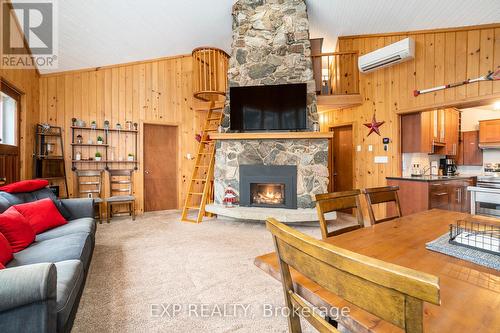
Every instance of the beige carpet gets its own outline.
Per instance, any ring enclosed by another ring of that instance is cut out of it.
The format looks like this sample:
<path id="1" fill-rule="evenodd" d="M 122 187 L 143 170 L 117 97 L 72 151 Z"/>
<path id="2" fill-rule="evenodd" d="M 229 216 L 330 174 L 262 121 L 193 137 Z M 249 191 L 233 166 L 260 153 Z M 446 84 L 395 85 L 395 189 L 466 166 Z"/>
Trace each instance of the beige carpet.
<path id="1" fill-rule="evenodd" d="M 271 238 L 263 223 L 220 220 L 214 219 L 197 225 L 178 222 L 180 214 L 177 210 L 142 215 L 134 222 L 126 218 L 114 219 L 111 224 L 99 224 L 96 239 L 96 248 L 85 288 L 72 332 L 287 332 L 286 318 L 281 315 L 268 316 L 269 312 L 264 310 L 264 304 L 273 309 L 283 306 L 283 298 L 280 284 L 255 266 L 253 262 L 255 257 L 273 250 Z M 320 235 L 318 227 L 302 226 L 296 228 L 316 237 Z M 175 305 L 177 313 L 172 312 Z"/>

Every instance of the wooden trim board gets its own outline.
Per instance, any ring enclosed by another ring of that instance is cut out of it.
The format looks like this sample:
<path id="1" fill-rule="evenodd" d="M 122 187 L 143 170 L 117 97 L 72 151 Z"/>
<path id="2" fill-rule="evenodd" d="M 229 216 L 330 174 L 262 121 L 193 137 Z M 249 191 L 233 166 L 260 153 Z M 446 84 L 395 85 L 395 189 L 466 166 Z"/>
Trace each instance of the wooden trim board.
<path id="1" fill-rule="evenodd" d="M 191 57 L 191 54 L 180 54 L 182 55 L 167 56 L 158 58 L 142 60 L 134 61 L 130 62 L 111 65 L 100 66 L 98 67 L 86 68 L 56 72 L 38 75 L 42 78 L 46 78 L 71 74 L 76 74 L 88 72 L 92 72 L 107 69 L 113 69 L 123 67 L 153 63 L 166 60 L 170 60 L 174 59 L 181 58 Z"/>
<path id="2" fill-rule="evenodd" d="M 400 115 L 425 111 L 436 109 L 455 108 L 461 109 L 465 108 L 469 108 L 487 105 L 492 104 L 500 99 L 500 93 L 492 93 L 494 94 L 484 96 L 480 96 L 451 101 L 450 102 L 438 103 L 430 105 L 424 106 L 413 107 L 399 110 L 396 113 Z M 422 97 L 420 96 L 415 98 Z"/>
<path id="3" fill-rule="evenodd" d="M 333 139 L 333 133 L 327 132 L 267 132 L 265 133 L 219 133 L 211 134 L 210 138 L 214 140 L 254 140 L 279 139 Z"/>
<path id="4" fill-rule="evenodd" d="M 500 28 L 500 23 L 490 23 L 492 24 L 487 24 L 466 26 L 445 28 L 431 29 L 426 29 L 411 31 L 401 31 L 395 32 L 377 33 L 369 34 L 355 35 L 339 36 L 338 39 L 341 40 L 362 38 L 381 37 L 388 37 L 402 35 L 412 35 L 434 33 L 457 32 L 464 31 L 468 31 L 484 29 L 491 29 Z"/>

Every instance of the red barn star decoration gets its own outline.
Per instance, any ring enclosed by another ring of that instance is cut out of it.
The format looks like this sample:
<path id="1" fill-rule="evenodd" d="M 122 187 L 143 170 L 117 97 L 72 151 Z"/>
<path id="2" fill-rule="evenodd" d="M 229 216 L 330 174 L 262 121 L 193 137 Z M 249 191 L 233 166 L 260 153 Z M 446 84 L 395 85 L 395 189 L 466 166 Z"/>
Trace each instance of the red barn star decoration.
<path id="1" fill-rule="evenodd" d="M 370 129 L 368 135 L 366 136 L 370 136 L 374 132 L 380 136 L 381 136 L 379 127 L 380 127 L 386 122 L 384 121 L 378 122 L 377 123 L 375 114 L 374 113 L 371 123 L 366 123 L 363 125 Z"/>

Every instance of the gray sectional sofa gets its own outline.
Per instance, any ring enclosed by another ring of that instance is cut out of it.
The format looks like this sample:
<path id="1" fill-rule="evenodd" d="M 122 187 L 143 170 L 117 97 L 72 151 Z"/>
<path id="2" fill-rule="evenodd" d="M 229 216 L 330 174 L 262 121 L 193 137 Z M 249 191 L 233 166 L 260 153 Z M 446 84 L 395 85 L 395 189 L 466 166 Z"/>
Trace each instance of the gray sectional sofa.
<path id="1" fill-rule="evenodd" d="M 6 265 L 6 269 L 0 270 L 0 332 L 67 332 L 71 330 L 85 282 L 94 249 L 96 226 L 92 199 L 70 199 L 58 201 L 50 189 L 45 188 L 34 192 L 10 194 L 5 192 L 0 192 L 0 214 L 12 205 L 33 201 L 49 197 L 54 199 L 59 209 L 70 223 L 37 235 L 35 242 L 25 249 L 14 254 L 14 259 Z"/>

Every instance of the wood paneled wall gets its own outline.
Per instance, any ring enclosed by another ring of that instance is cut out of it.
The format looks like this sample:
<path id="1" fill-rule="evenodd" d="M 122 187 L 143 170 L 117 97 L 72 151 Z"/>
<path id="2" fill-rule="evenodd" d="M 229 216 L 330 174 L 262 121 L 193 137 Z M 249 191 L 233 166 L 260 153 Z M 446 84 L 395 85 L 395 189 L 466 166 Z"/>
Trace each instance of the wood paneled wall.
<path id="1" fill-rule="evenodd" d="M 39 74 L 36 69 L 7 69 L 3 68 L 0 61 L 0 78 L 21 93 L 20 129 L 20 179 L 30 179 L 32 174 L 32 169 L 33 161 L 32 156 L 34 148 L 34 127 L 38 120 Z M 13 35 L 20 40 L 23 38 L 18 26 L 15 25 L 17 34 Z M 3 15 L 1 8 L 0 9 L 0 15 Z"/>
<path id="2" fill-rule="evenodd" d="M 416 45 L 416 55 L 414 60 L 366 74 L 360 74 L 360 92 L 364 101 L 361 106 L 349 109 L 327 111 L 320 114 L 321 129 L 326 132 L 330 126 L 351 122 L 354 126 L 355 185 L 358 188 L 386 185 L 385 177 L 400 174 L 400 168 L 398 113 L 436 108 L 441 105 L 456 102 L 474 101 L 481 98 L 487 99 L 500 96 L 500 82 L 482 82 L 416 97 L 412 96 L 414 89 L 422 89 L 484 75 L 500 66 L 500 24 L 476 27 L 417 32 L 364 36 L 340 37 L 338 44 L 338 51 L 357 51 L 362 55 L 407 37 L 415 38 Z M 368 130 L 363 124 L 371 121 L 374 112 L 378 120 L 387 122 L 381 128 L 381 137 L 375 134 L 367 137 Z M 374 156 L 389 156 L 389 164 L 374 164 Z M 392 140 L 388 152 L 384 152 L 382 140 L 385 136 Z M 373 145 L 373 151 L 369 153 L 367 145 Z M 361 145 L 361 152 L 356 151 L 356 145 Z"/>
<path id="3" fill-rule="evenodd" d="M 42 76 L 40 80 L 40 121 L 64 127 L 65 152 L 70 196 L 75 195 L 75 183 L 74 174 L 71 170 L 71 121 L 73 117 L 82 119 L 89 124 L 94 119 L 101 128 L 105 119 L 109 120 L 112 126 L 119 122 L 123 125 L 129 120 L 140 124 L 138 156 L 139 169 L 134 175 L 134 190 L 137 201 L 137 208 L 139 213 L 143 212 L 143 148 L 143 126 L 144 122 L 179 126 L 179 147 L 180 151 L 179 162 L 179 204 L 183 201 L 194 162 L 186 159 L 186 153 L 196 154 L 195 134 L 199 132 L 205 115 L 203 111 L 195 111 L 193 106 L 192 87 L 192 61 L 190 56 L 180 56 L 170 58 L 106 67 L 91 70 L 62 73 Z M 127 143 L 128 147 L 122 147 L 119 154 L 123 156 L 130 151 L 133 140 L 129 138 Z M 158 156 L 158 163 L 169 163 L 169 156 Z M 113 136 L 111 144 L 117 146 L 118 139 Z M 104 195 L 108 195 L 107 174 Z"/>

